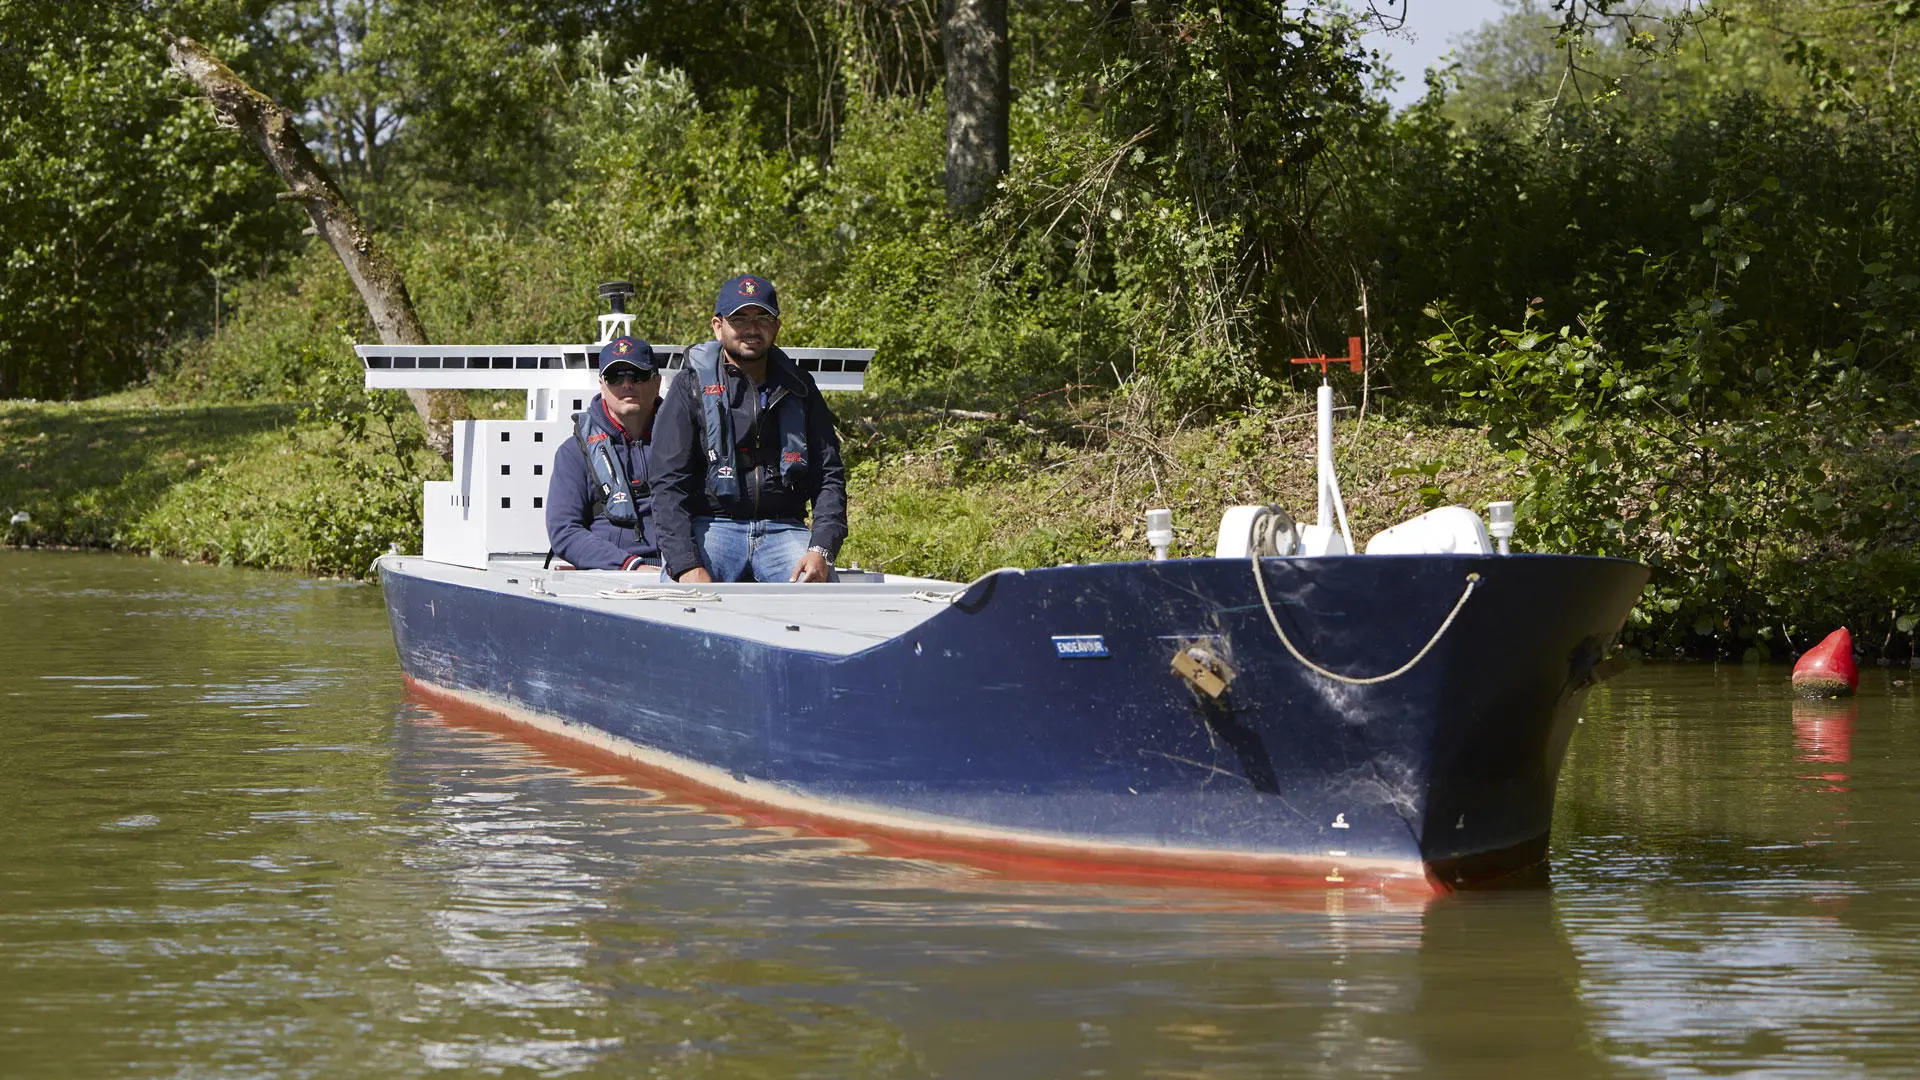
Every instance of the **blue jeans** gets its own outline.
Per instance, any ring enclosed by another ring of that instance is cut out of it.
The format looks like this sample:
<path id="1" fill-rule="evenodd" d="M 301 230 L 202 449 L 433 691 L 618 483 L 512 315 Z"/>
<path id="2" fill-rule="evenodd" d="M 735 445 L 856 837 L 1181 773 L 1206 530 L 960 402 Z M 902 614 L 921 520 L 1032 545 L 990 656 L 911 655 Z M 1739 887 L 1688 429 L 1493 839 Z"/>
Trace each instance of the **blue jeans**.
<path id="1" fill-rule="evenodd" d="M 811 535 L 808 527 L 797 521 L 767 520 L 741 521 L 723 518 L 697 517 L 693 520 L 694 539 L 715 582 L 759 581 L 784 583 L 788 581 L 806 554 Z"/>

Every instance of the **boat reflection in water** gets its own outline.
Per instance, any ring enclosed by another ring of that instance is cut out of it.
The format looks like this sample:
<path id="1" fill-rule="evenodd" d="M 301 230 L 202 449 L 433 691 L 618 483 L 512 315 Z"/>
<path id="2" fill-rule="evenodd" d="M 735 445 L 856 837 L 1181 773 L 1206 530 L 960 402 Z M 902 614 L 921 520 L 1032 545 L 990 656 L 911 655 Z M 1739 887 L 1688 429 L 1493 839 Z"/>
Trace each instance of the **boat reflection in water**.
<path id="1" fill-rule="evenodd" d="M 1517 889 L 1503 892 L 1457 894 L 1439 898 L 1426 910 L 1420 951 L 1421 1001 L 1412 1018 L 1414 1037 L 1424 1053 L 1422 1075 L 1522 1075 L 1528 1062 L 1544 1064 L 1536 1075 L 1564 1078 L 1618 1075 L 1619 1069 L 1608 1062 L 1582 993 L 1582 966 L 1572 946 L 1553 895 L 1541 890 Z"/>
<path id="2" fill-rule="evenodd" d="M 907 855 L 857 836 L 835 836 L 688 799 L 633 775 L 623 759 L 597 759 L 562 741 L 530 745 L 523 728 L 416 696 L 397 717 L 397 786 L 421 802 L 411 866 L 445 883 L 427 923 L 443 972 L 410 1008 L 428 1030 L 489 1030 L 489 1036 L 438 1040 L 430 1057 L 446 1067 L 640 1068 L 663 1059 L 697 1059 L 714 1069 L 777 1061 L 796 1071 L 1018 1075 L 1314 1069 L 1579 1075 L 1600 1071 L 1579 990 L 1580 970 L 1549 893 L 1538 889 L 1440 897 L 1370 890 L 1254 891 L 1066 880 Z M 488 1029 L 462 1019 L 481 1012 L 496 1019 Z"/>

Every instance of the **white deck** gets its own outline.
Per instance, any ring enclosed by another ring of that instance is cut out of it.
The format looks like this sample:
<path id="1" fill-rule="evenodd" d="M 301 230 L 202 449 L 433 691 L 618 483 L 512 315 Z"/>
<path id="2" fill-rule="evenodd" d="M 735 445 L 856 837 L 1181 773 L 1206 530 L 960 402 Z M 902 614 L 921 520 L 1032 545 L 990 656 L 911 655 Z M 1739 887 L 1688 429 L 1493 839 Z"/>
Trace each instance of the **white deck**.
<path id="1" fill-rule="evenodd" d="M 963 589 L 962 583 L 886 574 L 884 581 L 799 584 L 719 584 L 681 585 L 659 581 L 653 572 L 637 572 L 542 569 L 540 559 L 491 559 L 486 570 L 431 561 L 419 556 L 384 556 L 381 568 L 428 580 L 521 596 L 531 602 L 558 604 L 830 655 L 849 655 L 907 633 L 948 606 L 947 596 Z M 645 590 L 650 597 L 607 595 L 620 590 Z"/>

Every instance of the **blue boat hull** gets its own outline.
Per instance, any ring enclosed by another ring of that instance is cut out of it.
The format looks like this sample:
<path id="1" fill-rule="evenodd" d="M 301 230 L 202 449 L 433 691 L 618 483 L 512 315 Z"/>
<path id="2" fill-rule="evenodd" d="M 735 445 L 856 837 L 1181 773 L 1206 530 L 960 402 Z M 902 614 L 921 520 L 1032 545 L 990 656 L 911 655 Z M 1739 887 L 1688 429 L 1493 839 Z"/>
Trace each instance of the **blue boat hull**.
<path id="1" fill-rule="evenodd" d="M 844 831 L 881 835 L 939 849 L 1182 875 L 1456 888 L 1500 879 L 1544 860 L 1557 778 L 1576 719 L 1576 705 L 1648 577 L 1644 566 L 1605 558 L 1520 555 L 1347 557 L 1266 560 L 1264 603 L 1247 561 L 1202 559 L 1063 567 L 991 576 L 909 633 L 852 655 L 831 655 L 438 580 L 390 560 L 383 577 L 396 643 L 406 674 L 425 687 L 621 752 L 722 798 Z M 1216 698 L 1172 670 L 1174 653 L 1198 644 L 1220 658 L 1232 679 Z M 1399 668 L 1431 643 L 1417 663 L 1395 678 L 1363 685 L 1311 670 L 1364 680 Z M 1060 647 L 1054 639 L 1096 636 L 1098 645 Z"/>

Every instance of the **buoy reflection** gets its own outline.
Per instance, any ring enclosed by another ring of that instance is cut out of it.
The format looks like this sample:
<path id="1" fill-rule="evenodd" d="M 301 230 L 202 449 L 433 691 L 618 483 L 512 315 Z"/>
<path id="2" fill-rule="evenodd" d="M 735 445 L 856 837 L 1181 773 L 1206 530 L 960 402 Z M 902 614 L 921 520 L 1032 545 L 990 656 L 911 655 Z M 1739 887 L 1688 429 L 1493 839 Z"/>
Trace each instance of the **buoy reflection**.
<path id="1" fill-rule="evenodd" d="M 1793 701 L 1792 709 L 1797 759 L 1804 763 L 1819 765 L 1844 765 L 1851 761 L 1851 738 L 1858 711 L 1858 702 L 1853 700 Z M 1824 781 L 1828 786 L 1821 790 L 1845 791 L 1849 776 L 1844 770 L 1832 769 L 1805 777 L 1806 779 Z"/>

